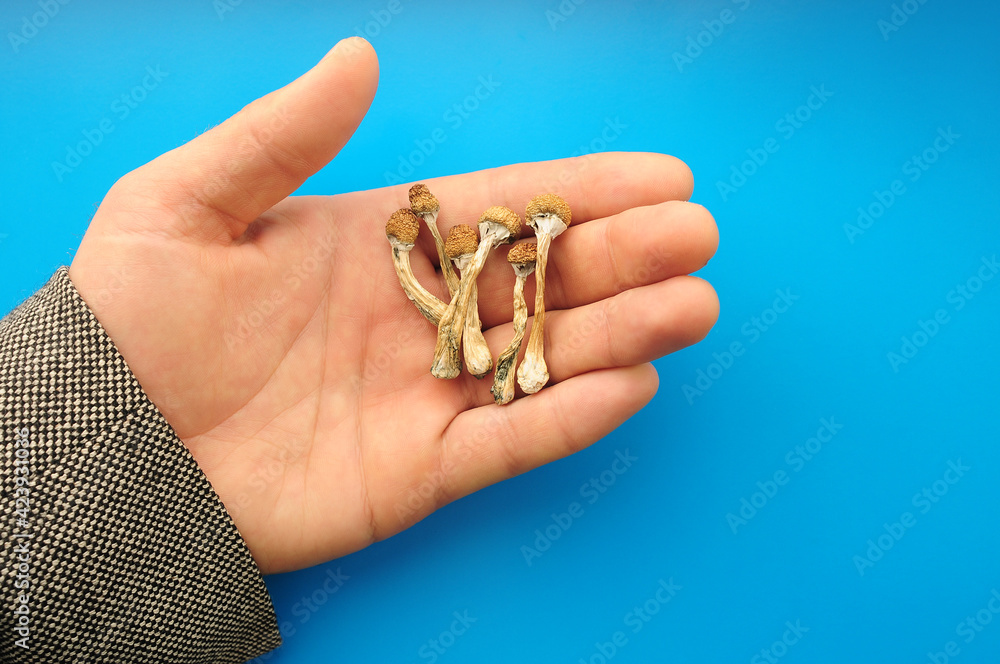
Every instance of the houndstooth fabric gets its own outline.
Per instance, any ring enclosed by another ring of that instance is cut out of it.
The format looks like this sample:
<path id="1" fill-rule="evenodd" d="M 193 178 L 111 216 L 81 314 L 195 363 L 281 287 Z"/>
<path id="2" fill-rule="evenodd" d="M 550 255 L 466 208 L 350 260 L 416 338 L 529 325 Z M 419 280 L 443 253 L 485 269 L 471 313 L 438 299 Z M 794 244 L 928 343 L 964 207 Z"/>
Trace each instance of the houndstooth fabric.
<path id="1" fill-rule="evenodd" d="M 76 290 L 63 267 L 45 287 L 0 322 L 0 516 L 0 662 L 241 663 L 280 645 L 275 615 L 260 573 L 226 510 L 191 455 L 143 391 L 116 348 Z"/>

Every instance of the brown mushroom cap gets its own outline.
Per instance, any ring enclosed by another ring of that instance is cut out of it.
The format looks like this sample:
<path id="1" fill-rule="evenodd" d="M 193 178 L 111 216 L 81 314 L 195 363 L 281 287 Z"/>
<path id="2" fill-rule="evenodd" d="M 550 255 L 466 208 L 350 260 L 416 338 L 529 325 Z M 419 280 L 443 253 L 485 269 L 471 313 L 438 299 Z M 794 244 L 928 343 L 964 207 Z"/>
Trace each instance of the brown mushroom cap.
<path id="1" fill-rule="evenodd" d="M 388 221 L 386 225 L 386 233 L 387 237 L 393 237 L 403 244 L 414 244 L 418 236 L 420 228 L 420 220 L 411 209 L 403 208 L 393 213 Z"/>
<path id="2" fill-rule="evenodd" d="M 412 186 L 409 191 L 409 198 L 411 209 L 418 214 L 430 214 L 439 211 L 440 206 L 438 201 L 425 184 L 419 183 Z"/>
<path id="3" fill-rule="evenodd" d="M 566 226 L 570 225 L 572 217 L 570 208 L 566 201 L 557 195 L 553 194 L 547 194 L 534 197 L 528 204 L 526 211 L 526 219 L 530 222 L 535 216 L 550 215 L 556 215 Z"/>
<path id="4" fill-rule="evenodd" d="M 507 228 L 510 234 L 505 243 L 512 243 L 517 239 L 521 231 L 521 220 L 517 213 L 507 207 L 501 206 L 494 206 L 487 209 L 482 215 L 479 221 L 480 224 L 488 222 L 499 224 Z"/>
<path id="5" fill-rule="evenodd" d="M 448 257 L 453 259 L 464 255 L 473 254 L 477 251 L 479 243 L 478 233 L 472 226 L 461 224 L 451 228 L 445 242 L 445 251 Z"/>
<path id="6" fill-rule="evenodd" d="M 537 259 L 537 244 L 533 243 L 522 243 L 511 246 L 507 256 L 508 262 L 514 265 L 524 265 L 536 263 Z"/>

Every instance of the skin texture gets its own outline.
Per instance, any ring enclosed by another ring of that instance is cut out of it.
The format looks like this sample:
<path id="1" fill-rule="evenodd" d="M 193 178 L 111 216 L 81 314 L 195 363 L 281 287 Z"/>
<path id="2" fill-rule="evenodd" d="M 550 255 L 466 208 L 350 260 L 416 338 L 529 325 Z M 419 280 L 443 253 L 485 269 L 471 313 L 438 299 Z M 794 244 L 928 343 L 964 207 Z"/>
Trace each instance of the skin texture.
<path id="1" fill-rule="evenodd" d="M 554 245 L 547 289 L 546 352 L 552 381 L 544 391 L 501 408 L 493 404 L 489 381 L 435 379 L 428 373 L 437 334 L 401 292 L 384 233 L 385 219 L 407 203 L 407 186 L 336 195 L 287 198 L 303 181 L 335 156 L 361 121 L 378 87 L 376 55 L 361 38 L 344 41 L 309 72 L 192 141 L 125 176 L 107 193 L 71 265 L 70 275 L 146 390 L 209 477 L 264 573 L 294 570 L 344 555 L 399 532 L 447 503 L 483 487 L 578 451 L 604 436 L 650 401 L 657 388 L 657 374 L 647 362 L 701 340 L 717 319 L 718 301 L 710 285 L 687 274 L 705 266 L 719 242 L 715 224 L 704 208 L 685 202 L 693 187 L 690 170 L 675 158 L 652 154 L 609 154 L 514 166 L 427 181 L 448 212 L 449 223 L 474 223 L 490 204 L 522 209 L 543 183 L 555 183 L 574 211 L 574 224 Z M 502 256 L 489 260 L 479 280 L 481 318 L 494 355 L 512 336 L 510 295 L 515 276 Z M 422 234 L 410 256 L 417 278 L 442 300 L 448 293 L 430 234 Z"/>

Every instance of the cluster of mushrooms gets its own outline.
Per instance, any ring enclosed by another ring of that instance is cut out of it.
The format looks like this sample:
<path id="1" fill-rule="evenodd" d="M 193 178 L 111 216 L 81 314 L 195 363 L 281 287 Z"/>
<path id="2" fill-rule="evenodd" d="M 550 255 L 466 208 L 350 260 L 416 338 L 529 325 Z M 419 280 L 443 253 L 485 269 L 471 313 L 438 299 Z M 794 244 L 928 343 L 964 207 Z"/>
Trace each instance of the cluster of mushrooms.
<path id="1" fill-rule="evenodd" d="M 424 184 L 415 184 L 409 191 L 410 207 L 393 212 L 386 226 L 386 234 L 392 247 L 393 260 L 399 280 L 406 294 L 425 318 L 439 329 L 431 372 L 436 378 L 453 379 L 460 375 L 463 363 L 476 378 L 484 378 L 493 368 L 493 358 L 483 335 L 478 310 L 477 279 L 491 251 L 502 245 L 515 243 L 521 233 L 521 219 L 515 211 L 503 206 L 490 207 L 481 216 L 477 229 L 465 224 L 454 226 L 443 240 L 437 225 L 440 203 Z M 545 273 L 551 241 L 567 229 L 571 221 L 571 212 L 567 203 L 557 195 L 548 194 L 534 197 L 526 207 L 525 221 L 535 232 L 537 243 L 513 244 L 506 256 L 515 273 L 513 310 L 514 337 L 497 360 L 491 391 L 497 404 L 504 405 L 513 401 L 515 379 L 526 394 L 536 394 L 548 381 L 549 377 L 544 357 Z M 447 304 L 424 288 L 415 278 L 409 262 L 409 251 L 413 249 L 420 230 L 420 218 L 425 222 L 434 240 L 451 299 Z M 524 359 L 515 374 L 515 366 L 527 324 L 527 309 L 524 292 L 527 279 L 534 271 L 536 276 L 535 318 Z"/>

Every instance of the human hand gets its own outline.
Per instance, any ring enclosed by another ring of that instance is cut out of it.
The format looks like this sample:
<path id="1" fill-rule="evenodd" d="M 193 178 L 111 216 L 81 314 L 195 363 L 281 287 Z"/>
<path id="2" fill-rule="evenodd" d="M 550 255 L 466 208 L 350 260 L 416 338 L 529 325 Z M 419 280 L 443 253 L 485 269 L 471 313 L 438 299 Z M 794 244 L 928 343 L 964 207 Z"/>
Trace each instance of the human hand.
<path id="1" fill-rule="evenodd" d="M 405 298 L 395 273 L 383 225 L 393 211 L 407 205 L 407 185 L 334 196 L 287 197 L 336 155 L 359 125 L 376 91 L 378 70 L 375 54 L 367 43 L 357 37 L 343 42 L 299 80 L 253 103 L 218 127 L 121 178 L 101 204 L 72 264 L 69 275 L 129 364 L 147 394 L 186 444 L 222 499 L 264 573 L 293 570 L 347 554 L 403 530 L 447 503 L 493 483 L 578 451 L 609 433 L 653 398 L 658 378 L 649 361 L 703 339 L 717 318 L 719 304 L 710 285 L 688 274 L 704 266 L 717 247 L 717 229 L 705 208 L 685 202 L 693 186 L 688 167 L 674 158 L 650 154 L 611 154 L 515 166 L 426 181 L 441 203 L 441 232 L 458 223 L 475 223 L 484 208 L 502 204 L 522 213 L 529 198 L 552 187 L 573 207 L 573 225 L 553 244 L 547 284 L 546 356 L 552 383 L 539 393 L 498 408 L 490 393 L 491 379 L 438 380 L 429 374 L 437 332 Z M 502 257 L 492 257 L 479 279 L 480 316 L 494 359 L 511 337 L 513 271 Z M 444 300 L 448 289 L 434 266 L 436 251 L 425 228 L 411 258 L 418 280 Z"/>

